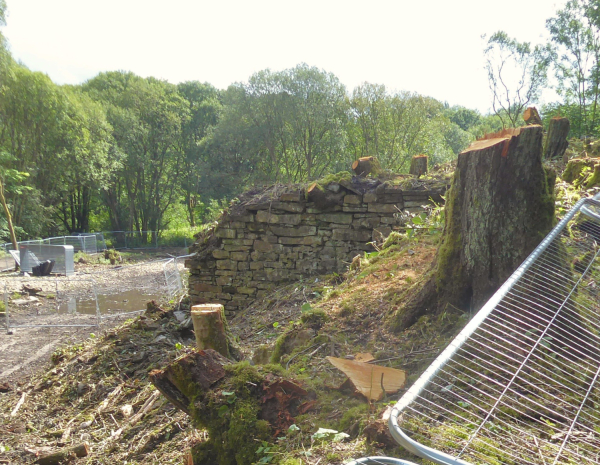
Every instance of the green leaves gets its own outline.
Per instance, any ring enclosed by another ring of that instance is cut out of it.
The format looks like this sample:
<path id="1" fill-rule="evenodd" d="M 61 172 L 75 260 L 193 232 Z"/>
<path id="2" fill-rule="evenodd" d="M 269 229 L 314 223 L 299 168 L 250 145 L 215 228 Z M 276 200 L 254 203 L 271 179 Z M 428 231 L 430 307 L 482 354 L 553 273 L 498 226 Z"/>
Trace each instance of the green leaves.
<path id="1" fill-rule="evenodd" d="M 334 442 L 339 442 L 350 436 L 344 432 L 339 432 L 336 430 L 323 428 L 319 428 L 316 433 L 315 433 L 310 437 L 315 441 L 320 440 L 324 440 Z"/>

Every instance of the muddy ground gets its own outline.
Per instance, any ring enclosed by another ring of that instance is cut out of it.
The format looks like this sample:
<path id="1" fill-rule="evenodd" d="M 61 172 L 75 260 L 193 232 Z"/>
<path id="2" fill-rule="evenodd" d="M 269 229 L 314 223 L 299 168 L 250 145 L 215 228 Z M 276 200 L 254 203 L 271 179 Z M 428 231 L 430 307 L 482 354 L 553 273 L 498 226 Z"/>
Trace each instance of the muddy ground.
<path id="1" fill-rule="evenodd" d="M 75 263 L 75 276 L 23 277 L 21 273 L 10 272 L 0 273 L 0 301 L 6 296 L 9 312 L 9 334 L 6 330 L 6 315 L 0 312 L 0 385 L 5 384 L 16 386 L 27 384 L 29 377 L 50 364 L 50 355 L 59 348 L 80 343 L 118 325 L 136 314 L 131 312 L 143 310 L 149 300 L 167 301 L 173 297 L 167 290 L 162 260 L 174 255 L 182 255 L 186 251 L 178 250 L 141 251 L 123 254 L 123 261 L 114 267 L 100 256 L 79 256 L 81 262 Z M 98 308 L 93 293 L 97 294 Z M 100 320 L 96 309 L 100 309 Z M 120 313 L 128 313 L 122 316 L 116 316 Z"/>

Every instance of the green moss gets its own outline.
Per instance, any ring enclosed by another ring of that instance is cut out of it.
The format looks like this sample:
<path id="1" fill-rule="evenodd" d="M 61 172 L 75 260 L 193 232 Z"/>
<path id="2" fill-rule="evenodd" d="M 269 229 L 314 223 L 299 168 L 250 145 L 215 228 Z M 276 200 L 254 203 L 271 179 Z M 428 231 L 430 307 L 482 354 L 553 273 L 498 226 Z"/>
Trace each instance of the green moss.
<path id="1" fill-rule="evenodd" d="M 322 178 L 317 180 L 316 183 L 320 186 L 324 187 L 332 183 L 349 182 L 351 181 L 353 176 L 350 172 L 346 171 L 336 173 L 327 175 Z"/>
<path id="2" fill-rule="evenodd" d="M 292 332 L 291 331 L 287 331 L 280 335 L 277 339 L 275 343 L 271 357 L 271 364 L 275 364 L 280 362 L 281 358 L 285 353 L 285 347 L 288 340 L 291 336 Z"/>
<path id="3" fill-rule="evenodd" d="M 311 327 L 314 329 L 320 329 L 328 320 L 328 316 L 323 310 L 319 309 L 315 309 L 305 312 L 301 316 L 301 322 L 306 325 Z"/>
<path id="4" fill-rule="evenodd" d="M 369 405 L 366 403 L 347 409 L 344 413 L 342 417 L 339 422 L 338 431 L 347 431 L 351 429 L 355 424 L 363 422 L 367 420 L 367 416 L 369 412 Z"/>
<path id="5" fill-rule="evenodd" d="M 400 245 L 404 243 L 407 239 L 407 235 L 403 233 L 400 233 L 396 231 L 392 231 L 388 236 L 382 245 L 380 249 L 384 250 L 396 245 Z"/>

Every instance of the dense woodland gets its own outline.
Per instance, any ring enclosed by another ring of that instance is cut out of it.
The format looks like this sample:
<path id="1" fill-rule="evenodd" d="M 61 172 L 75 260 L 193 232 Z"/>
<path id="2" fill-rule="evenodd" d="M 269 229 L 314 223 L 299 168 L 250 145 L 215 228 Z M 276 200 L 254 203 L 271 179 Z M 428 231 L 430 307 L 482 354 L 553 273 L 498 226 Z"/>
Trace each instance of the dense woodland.
<path id="1" fill-rule="evenodd" d="M 9 44 L 0 36 L 0 180 L 19 239 L 95 230 L 160 231 L 177 228 L 194 228 L 214 215 L 221 205 L 249 185 L 308 181 L 347 168 L 356 157 L 377 155 L 384 169 L 400 172 L 407 171 L 412 155 L 426 153 L 432 164 L 450 161 L 475 138 L 506 125 L 519 125 L 523 108 L 535 102 L 554 71 L 557 88 L 562 100 L 542 108 L 543 116 L 559 114 L 571 118 L 573 136 L 596 136 L 600 120 L 597 108 L 600 91 L 600 13 L 595 1 L 572 1 L 547 22 L 552 42 L 536 48 L 498 33 L 491 36 L 484 52 L 496 114 L 486 115 L 411 92 L 389 90 L 383 85 L 365 83 L 350 91 L 332 73 L 304 64 L 282 71 L 263 70 L 223 90 L 197 80 L 175 84 L 125 71 L 104 72 L 78 86 L 55 84 L 47 75 L 30 70 L 11 56 Z M 6 214 L 0 210 L 0 241 L 8 239 Z M 5 23 L 6 4 L 0 0 L 0 23 Z M 506 71 L 509 67 L 518 72 L 513 83 Z"/>

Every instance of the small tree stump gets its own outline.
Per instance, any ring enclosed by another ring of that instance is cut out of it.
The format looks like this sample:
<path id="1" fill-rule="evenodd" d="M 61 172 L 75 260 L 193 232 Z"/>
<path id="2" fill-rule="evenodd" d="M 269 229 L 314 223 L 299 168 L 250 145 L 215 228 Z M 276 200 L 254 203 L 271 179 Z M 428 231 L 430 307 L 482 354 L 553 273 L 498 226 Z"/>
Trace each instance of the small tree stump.
<path id="1" fill-rule="evenodd" d="M 369 175 L 375 176 L 379 175 L 382 171 L 380 164 L 377 158 L 370 156 L 372 157 L 362 157 L 352 163 L 352 168 L 356 175 L 365 177 Z"/>
<path id="2" fill-rule="evenodd" d="M 542 121 L 538 111 L 535 107 L 528 107 L 525 111 L 523 115 L 524 122 L 528 125 L 542 125 Z"/>
<path id="3" fill-rule="evenodd" d="M 427 155 L 417 155 L 412 158 L 409 174 L 414 175 L 418 177 L 427 173 L 428 158 Z"/>
<path id="4" fill-rule="evenodd" d="M 205 304 L 201 305 L 194 305 L 191 309 L 191 314 L 197 346 L 201 350 L 212 349 L 218 352 L 225 357 L 230 357 L 227 322 L 224 313 L 224 307 L 220 304 Z"/>
<path id="5" fill-rule="evenodd" d="M 544 146 L 544 157 L 547 159 L 558 159 L 562 158 L 569 144 L 568 140 L 568 136 L 570 129 L 570 122 L 568 118 L 555 117 L 550 120 L 549 127 Z"/>

